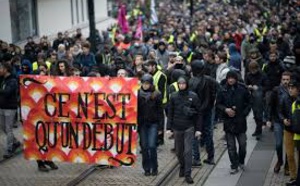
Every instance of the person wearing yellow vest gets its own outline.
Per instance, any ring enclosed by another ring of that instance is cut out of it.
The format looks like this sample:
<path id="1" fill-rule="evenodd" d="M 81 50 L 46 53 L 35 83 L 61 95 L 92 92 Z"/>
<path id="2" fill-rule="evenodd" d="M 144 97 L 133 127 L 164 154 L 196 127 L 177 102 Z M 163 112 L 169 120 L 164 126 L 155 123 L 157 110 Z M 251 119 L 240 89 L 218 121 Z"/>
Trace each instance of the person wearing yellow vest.
<path id="1" fill-rule="evenodd" d="M 288 165 L 289 163 L 290 180 L 285 184 L 288 185 L 299 185 L 296 182 L 297 174 L 296 169 L 295 150 L 295 146 L 294 139 L 297 139 L 297 135 L 294 135 L 294 132 L 291 121 L 295 112 L 295 104 L 293 103 L 297 98 L 299 96 L 300 86 L 298 82 L 294 80 L 291 80 L 288 86 L 290 98 L 289 110 L 291 114 L 290 115 L 289 117 L 283 119 L 283 122 L 285 126 L 284 136 L 285 146 L 287 155 Z"/>
<path id="2" fill-rule="evenodd" d="M 155 60 L 149 60 L 146 65 L 149 74 L 153 75 L 154 85 L 156 90 L 160 91 L 162 95 L 162 102 L 164 109 L 167 103 L 167 77 L 162 71 L 157 68 L 158 64 Z M 158 139 L 157 144 L 160 145 L 164 144 L 164 118 L 160 121 L 163 121 L 159 124 L 158 129 Z"/>
<path id="3" fill-rule="evenodd" d="M 295 180 L 291 180 L 285 185 L 293 185 L 297 186 L 300 185 L 300 161 L 299 163 L 300 157 L 300 113 L 300 96 L 299 98 L 300 92 L 300 83 L 294 80 L 289 84 L 289 92 L 292 97 L 294 102 L 292 103 L 291 108 L 291 120 L 290 124 L 294 134 L 293 138 L 295 146 L 297 147 L 298 155 L 298 168 L 297 175 Z"/>
<path id="4" fill-rule="evenodd" d="M 39 53 L 37 56 L 37 61 L 33 62 L 32 66 L 32 70 L 35 71 L 37 71 L 39 66 L 39 64 L 41 64 L 46 63 L 46 64 L 49 70 L 51 67 L 51 62 L 47 61 L 44 60 L 46 59 L 44 54 L 43 53 Z"/>
<path id="5" fill-rule="evenodd" d="M 258 26 L 258 27 L 254 29 L 254 33 L 257 39 L 257 42 L 262 42 L 264 38 L 265 35 L 267 34 L 268 30 L 267 26 L 264 26 L 264 27 L 261 25 Z"/>

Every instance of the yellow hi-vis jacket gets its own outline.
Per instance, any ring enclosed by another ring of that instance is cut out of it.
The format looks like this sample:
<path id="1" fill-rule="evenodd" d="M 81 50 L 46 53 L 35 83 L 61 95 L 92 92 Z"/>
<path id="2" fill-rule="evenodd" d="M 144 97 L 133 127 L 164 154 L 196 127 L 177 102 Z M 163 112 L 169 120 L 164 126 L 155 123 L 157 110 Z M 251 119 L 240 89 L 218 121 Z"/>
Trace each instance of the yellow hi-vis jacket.
<path id="1" fill-rule="evenodd" d="M 298 109 L 300 109 L 300 105 L 298 101 L 297 103 L 297 100 L 293 102 L 292 107 L 292 117 L 294 113 L 295 115 L 295 111 Z M 298 134 L 294 133 L 294 138 L 293 139 L 298 141 L 299 139 L 300 141 L 300 134 Z M 298 124 L 297 122 L 297 125 L 300 125 L 300 123 Z"/>
<path id="2" fill-rule="evenodd" d="M 159 70 L 157 70 L 157 72 L 153 75 L 154 85 L 156 90 L 161 91 L 158 88 L 158 84 L 161 77 L 164 76 L 166 80 L 165 84 L 164 85 L 164 92 L 161 92 L 162 96 L 162 103 L 165 104 L 167 103 L 167 91 L 166 93 L 167 89 L 166 90 L 167 86 L 167 79 L 166 75 Z"/>
<path id="3" fill-rule="evenodd" d="M 255 28 L 254 30 L 255 36 L 256 34 L 257 40 L 258 42 L 262 42 L 263 41 L 263 37 L 267 32 L 268 30 L 266 25 L 265 27 L 264 27 L 262 32 L 260 32 L 258 28 Z"/>

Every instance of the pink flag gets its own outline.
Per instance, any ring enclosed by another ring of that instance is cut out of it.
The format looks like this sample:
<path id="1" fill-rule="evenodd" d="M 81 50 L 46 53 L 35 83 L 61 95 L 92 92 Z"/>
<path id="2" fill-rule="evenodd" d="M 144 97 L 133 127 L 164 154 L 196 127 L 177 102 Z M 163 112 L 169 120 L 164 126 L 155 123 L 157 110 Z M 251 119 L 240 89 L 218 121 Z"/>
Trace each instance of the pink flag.
<path id="1" fill-rule="evenodd" d="M 138 20 L 137 29 L 135 34 L 135 38 L 139 38 L 141 41 L 143 38 L 143 31 L 142 20 L 142 16 L 139 16 Z"/>
<path id="2" fill-rule="evenodd" d="M 128 23 L 126 17 L 126 9 L 125 5 L 121 5 L 119 8 L 118 15 L 118 24 L 121 29 L 122 33 L 125 34 L 129 32 L 129 28 Z"/>

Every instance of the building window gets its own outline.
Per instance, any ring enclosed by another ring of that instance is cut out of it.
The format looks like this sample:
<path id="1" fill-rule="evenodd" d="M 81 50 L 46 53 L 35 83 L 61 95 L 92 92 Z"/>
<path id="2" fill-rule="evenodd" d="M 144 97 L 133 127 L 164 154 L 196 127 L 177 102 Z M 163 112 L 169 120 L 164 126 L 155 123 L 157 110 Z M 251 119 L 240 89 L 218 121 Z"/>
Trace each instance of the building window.
<path id="1" fill-rule="evenodd" d="M 12 39 L 13 43 L 25 40 L 29 36 L 35 36 L 38 34 L 37 31 L 37 21 L 36 0 L 21 0 L 23 1 L 17 0 L 10 0 L 10 9 L 11 21 L 12 35 Z"/>

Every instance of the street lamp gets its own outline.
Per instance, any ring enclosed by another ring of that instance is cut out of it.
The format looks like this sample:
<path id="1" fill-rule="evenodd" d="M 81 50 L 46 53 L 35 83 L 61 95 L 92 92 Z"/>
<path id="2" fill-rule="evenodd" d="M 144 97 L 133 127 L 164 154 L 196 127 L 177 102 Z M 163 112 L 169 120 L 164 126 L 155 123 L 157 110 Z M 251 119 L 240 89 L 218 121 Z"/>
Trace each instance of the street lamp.
<path id="1" fill-rule="evenodd" d="M 193 1 L 194 0 L 190 0 L 190 19 L 191 17 L 190 26 L 190 30 L 192 30 L 193 22 L 194 7 Z"/>
<path id="2" fill-rule="evenodd" d="M 95 19 L 94 4 L 94 0 L 87 0 L 88 8 L 89 25 L 90 30 L 89 41 L 91 45 L 91 50 L 94 54 L 96 51 L 96 32 Z"/>

